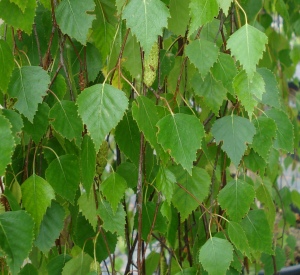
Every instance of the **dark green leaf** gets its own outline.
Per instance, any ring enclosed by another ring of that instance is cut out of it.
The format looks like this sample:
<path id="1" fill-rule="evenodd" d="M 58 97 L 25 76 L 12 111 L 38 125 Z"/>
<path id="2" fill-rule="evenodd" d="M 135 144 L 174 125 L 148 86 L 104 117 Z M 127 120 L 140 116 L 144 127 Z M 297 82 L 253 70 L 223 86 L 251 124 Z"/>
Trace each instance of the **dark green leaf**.
<path id="1" fill-rule="evenodd" d="M 10 78 L 12 74 L 14 66 L 14 59 L 12 51 L 7 42 L 1 39 L 0 40 L 0 58 L 2 66 L 0 66 L 0 88 L 4 93 L 7 90 Z M 0 12 L 0 18 L 1 16 L 1 10 Z"/>

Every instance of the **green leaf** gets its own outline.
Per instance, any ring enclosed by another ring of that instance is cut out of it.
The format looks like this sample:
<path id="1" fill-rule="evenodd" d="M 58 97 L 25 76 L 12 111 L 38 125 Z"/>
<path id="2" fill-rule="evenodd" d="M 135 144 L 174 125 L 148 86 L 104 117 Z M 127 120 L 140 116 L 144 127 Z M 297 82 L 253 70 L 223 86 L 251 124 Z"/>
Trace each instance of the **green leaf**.
<path id="1" fill-rule="evenodd" d="M 12 4 L 10 0 L 1 0 L 0 3 L 0 18 L 4 20 L 7 24 L 15 28 L 15 29 L 19 29 L 24 31 L 29 35 L 30 35 L 32 30 L 32 26 L 34 22 L 35 12 L 37 5 L 37 1 L 35 0 L 27 0 L 26 8 L 27 9 L 23 10 L 18 6 L 14 3 L 13 2 Z"/>
<path id="2" fill-rule="evenodd" d="M 59 254 L 59 255 L 54 257 L 48 262 L 47 267 L 48 274 L 57 275 L 61 275 L 63 267 L 65 266 L 66 262 L 73 258 L 70 255 L 66 254 Z"/>
<path id="3" fill-rule="evenodd" d="M 195 66 L 203 77 L 205 77 L 207 73 L 208 73 L 210 69 L 217 60 L 219 52 L 219 51 L 216 45 L 212 42 L 208 41 L 204 39 L 197 39 L 188 44 L 189 45 L 185 47 L 185 53 L 188 57 L 190 59 L 191 63 L 195 65 Z"/>
<path id="4" fill-rule="evenodd" d="M 60 2 L 55 11 L 56 20 L 61 30 L 64 34 L 68 34 L 70 37 L 74 38 L 82 44 L 86 46 L 86 42 L 89 29 L 92 27 L 92 22 L 95 18 L 95 16 L 87 13 L 95 10 L 95 4 L 93 0 L 79 1 L 81 0 L 64 0 Z"/>
<path id="5" fill-rule="evenodd" d="M 246 149 L 246 143 L 251 143 L 255 132 L 255 128 L 248 119 L 234 115 L 226 116 L 219 119 L 214 123 L 212 129 L 212 133 L 215 138 L 217 143 L 223 141 L 222 149 L 225 151 L 235 165 L 238 166 L 243 155 Z"/>
<path id="6" fill-rule="evenodd" d="M 285 266 L 286 258 L 286 253 L 284 249 L 278 246 L 276 246 L 275 251 L 275 258 L 274 255 L 268 255 L 263 253 L 261 257 L 261 261 L 262 261 L 264 268 L 264 274 L 266 275 L 270 275 L 277 274 L 274 271 L 274 267 L 276 264 L 276 268 L 278 272 L 280 270 Z M 283 272 L 285 271 L 280 271 L 281 274 L 289 273 L 293 273 L 293 271 L 288 272 L 290 271 Z M 296 273 L 298 272 L 296 271 L 295 271 Z M 275 263 L 274 262 L 275 259 Z"/>
<path id="7" fill-rule="evenodd" d="M 12 110 L 6 109 L 2 109 L 2 111 L 1 111 L 4 117 L 8 119 L 12 127 L 11 129 L 12 131 L 15 142 L 16 145 L 20 143 L 21 141 L 21 134 L 23 126 L 23 121 L 20 114 Z"/>
<path id="8" fill-rule="evenodd" d="M 220 9 L 222 9 L 224 13 L 227 17 L 229 9 L 229 7 L 230 7 L 233 0 L 217 0 L 217 1 L 219 5 Z"/>
<path id="9" fill-rule="evenodd" d="M 111 53 L 112 43 L 115 38 L 116 28 L 114 22 L 110 22 L 115 19 L 114 13 L 115 15 L 115 9 L 110 9 L 106 6 L 107 2 L 99 1 L 95 1 L 96 5 L 95 9 L 96 19 L 93 21 L 92 34 L 91 36 L 93 40 L 95 45 L 99 50 L 102 56 L 102 60 L 107 62 L 106 57 Z M 114 2 L 109 1 L 111 5 Z"/>
<path id="10" fill-rule="evenodd" d="M 42 97 L 46 95 L 46 92 L 50 83 L 50 78 L 46 71 L 44 71 L 41 67 L 31 66 L 25 66 L 20 68 L 16 68 L 13 72 L 13 74 L 8 88 L 8 92 L 11 97 L 16 97 L 17 101 L 14 107 L 22 114 L 26 117 L 31 123 L 38 108 L 38 104 L 42 102 L 43 98 Z"/>
<path id="11" fill-rule="evenodd" d="M 12 51 L 7 42 L 1 39 L 0 40 L 0 59 L 2 66 L 0 66 L 0 88 L 4 93 L 7 90 L 10 78 L 12 74 L 14 67 L 14 59 Z"/>
<path id="12" fill-rule="evenodd" d="M 270 188 L 268 189 L 266 180 L 264 180 L 264 182 L 259 185 L 259 186 L 256 190 L 256 196 L 258 200 L 262 203 L 265 210 L 266 215 L 271 229 L 272 228 L 273 228 L 276 215 L 276 210 L 272 197 L 272 190 L 268 190 L 272 188 L 272 184 L 270 182 Z"/>
<path id="13" fill-rule="evenodd" d="M 44 253 L 45 253 L 49 252 L 51 248 L 55 245 L 55 240 L 60 237 L 59 236 L 64 226 L 64 222 L 65 212 L 64 208 L 61 205 L 54 201 L 52 201 L 52 203 L 50 207 L 48 207 L 46 212 L 41 223 L 41 225 L 39 229 L 39 233 L 36 238 L 35 243 L 36 246 Z"/>
<path id="14" fill-rule="evenodd" d="M 156 125 L 159 120 L 159 118 L 156 107 L 153 101 L 144 96 L 140 96 L 138 97 L 137 97 L 135 102 L 133 102 L 132 107 L 132 114 L 134 119 L 135 119 L 140 130 L 144 135 L 146 139 L 150 144 L 156 151 L 158 155 L 162 155 L 163 151 L 160 145 L 158 144 L 156 134 Z"/>
<path id="15" fill-rule="evenodd" d="M 13 211 L 7 212 L 0 214 L 0 247 L 2 251 L 6 257 L 6 261 L 11 273 L 14 275 L 19 273 L 20 268 L 24 261 L 27 257 L 32 248 L 32 244 L 34 235 L 33 231 L 34 227 L 34 223 L 30 215 L 24 211 L 20 210 L 21 211 Z"/>
<path id="16" fill-rule="evenodd" d="M 89 197 L 87 194 L 88 193 L 84 193 L 79 197 L 78 201 L 79 211 L 82 212 L 82 213 L 89 222 L 95 231 L 97 224 L 97 211 L 96 207 L 95 198 L 93 194 L 92 193 Z"/>
<path id="17" fill-rule="evenodd" d="M 14 140 L 11 129 L 11 125 L 8 120 L 7 118 L 6 118 L 2 115 L 0 115 L 0 141 L 1 139 L 0 146 L 0 153 L 1 151 L 0 158 L 0 176 L 4 175 L 6 167 L 11 161 L 11 157 L 13 153 L 13 150 L 15 145 Z"/>
<path id="18" fill-rule="evenodd" d="M 256 129 L 256 133 L 253 138 L 252 146 L 251 146 L 260 156 L 264 158 L 267 163 L 268 159 L 268 158 L 270 150 L 273 144 L 273 140 L 275 137 L 277 128 L 275 123 L 272 119 L 267 117 L 262 116 L 252 121 Z"/>
<path id="19" fill-rule="evenodd" d="M 99 149 L 101 144 L 105 137 L 118 123 L 122 118 L 128 106 L 128 100 L 123 92 L 107 84 L 96 84 L 82 91 L 77 100 L 78 107 L 78 111 L 83 121 L 87 126 L 95 145 L 96 153 Z"/>
<path id="20" fill-rule="evenodd" d="M 245 232 L 250 248 L 256 251 L 260 252 L 264 252 L 268 254 L 273 254 L 272 245 L 272 233 L 264 211 L 259 209 L 260 210 L 253 210 L 249 211 L 248 215 L 242 220 L 241 225 Z"/>
<path id="21" fill-rule="evenodd" d="M 35 143 L 39 143 L 41 139 L 45 133 L 47 129 L 49 124 L 48 120 L 48 116 L 50 109 L 47 103 L 43 102 L 43 103 L 38 105 L 38 109 L 34 116 L 33 121 L 34 122 L 30 122 L 27 118 L 24 118 L 24 131 L 28 133 L 32 138 Z"/>
<path id="22" fill-rule="evenodd" d="M 82 184 L 84 188 L 88 195 L 89 196 L 92 184 L 93 185 L 96 168 L 95 170 L 96 164 L 96 154 L 93 143 L 90 136 L 89 135 L 85 135 L 82 142 L 80 155 L 81 181 Z"/>
<path id="23" fill-rule="evenodd" d="M 189 4 L 190 0 L 183 1 L 181 0 L 170 0 L 169 7 L 170 14 L 171 18 L 169 18 L 168 23 L 168 29 L 176 35 L 184 37 L 187 27 L 189 24 L 189 19 L 190 21 L 189 14 Z"/>
<path id="24" fill-rule="evenodd" d="M 191 0 L 189 7 L 190 9 L 191 21 L 190 32 L 191 34 L 207 23 L 210 22 L 218 15 L 219 9 L 218 5 L 217 0 Z"/>
<path id="25" fill-rule="evenodd" d="M 22 269 L 19 274 L 20 275 L 38 275 L 38 271 L 36 267 L 33 265 L 29 263 L 27 263 Z"/>
<path id="26" fill-rule="evenodd" d="M 227 42 L 227 47 L 231 50 L 231 54 L 236 57 L 237 61 L 238 59 L 251 80 L 256 70 L 256 65 L 262 56 L 265 49 L 265 44 L 267 43 L 268 39 L 265 34 L 254 27 L 246 23 L 245 25 L 231 35 Z"/>
<path id="27" fill-rule="evenodd" d="M 126 19 L 126 23 L 127 27 L 131 29 L 131 32 L 135 35 L 141 46 L 145 52 L 145 56 L 148 56 L 154 43 L 157 41 L 158 35 L 162 35 L 163 28 L 167 26 L 167 22 L 169 15 L 170 17 L 169 11 L 165 5 L 159 0 L 145 0 L 141 2 L 140 0 L 132 0 L 126 6 L 124 10 L 122 15 L 123 19 Z"/>
<path id="28" fill-rule="evenodd" d="M 230 221 L 228 227 L 228 234 L 230 238 L 230 241 L 234 244 L 237 249 L 244 253 L 249 257 L 251 256 L 250 253 L 249 245 L 244 231 L 240 224 L 238 223 Z"/>
<path id="29" fill-rule="evenodd" d="M 130 112 L 126 112 L 123 118 L 117 126 L 115 130 L 115 139 L 118 145 L 120 150 L 124 153 L 126 157 L 130 159 L 134 164 L 138 165 L 139 158 L 140 152 L 140 137 L 141 135 L 137 125 L 135 121 L 134 121 Z"/>
<path id="30" fill-rule="evenodd" d="M 90 269 L 90 265 L 92 264 L 93 260 L 93 258 L 87 254 L 82 252 L 78 254 L 78 255 L 67 262 L 64 267 L 61 274 L 64 275 L 71 275 L 69 274 L 76 275 L 86 275 L 89 273 Z"/>
<path id="31" fill-rule="evenodd" d="M 170 204 L 171 201 L 173 196 L 174 189 L 176 182 L 176 178 L 175 176 L 170 170 L 160 167 L 159 171 L 156 177 L 156 186 L 159 191 L 163 194 L 169 204 Z"/>
<path id="32" fill-rule="evenodd" d="M 22 194 L 22 201 L 24 206 L 26 210 L 33 218 L 35 222 L 35 232 L 37 233 L 39 229 L 40 225 L 48 207 L 51 205 L 51 200 L 55 199 L 55 194 L 50 184 L 42 178 L 35 174 L 31 175 L 21 186 Z"/>
<path id="33" fill-rule="evenodd" d="M 263 93 L 261 102 L 266 105 L 280 109 L 279 94 L 278 84 L 277 82 L 274 74 L 269 70 L 265 68 L 258 68 L 257 71 L 262 77 L 265 83 L 265 93 Z"/>
<path id="34" fill-rule="evenodd" d="M 231 244 L 226 239 L 216 238 L 218 237 L 213 237 L 206 241 L 206 242 L 201 248 L 199 252 L 199 260 L 205 270 L 211 275 L 216 275 L 225 274 L 226 270 L 229 268 L 230 264 L 233 259 L 233 248 Z"/>
<path id="35" fill-rule="evenodd" d="M 286 113 L 280 110 L 276 109 L 270 109 L 265 112 L 267 116 L 273 119 L 277 125 L 276 138 L 274 142 L 274 148 L 277 149 L 281 149 L 289 152 L 293 152 L 294 148 L 294 135 L 293 126 Z"/>
<path id="36" fill-rule="evenodd" d="M 244 71 L 242 71 L 234 78 L 233 82 L 233 86 L 236 94 L 248 113 L 250 118 L 251 118 L 254 111 L 254 109 L 262 98 L 262 96 L 265 91 L 265 84 L 263 79 L 260 74 L 256 73 L 255 71 L 250 79 L 249 75 Z"/>
<path id="37" fill-rule="evenodd" d="M 110 203 L 107 202 L 103 200 L 99 204 L 98 213 L 100 217 L 103 221 L 103 227 L 104 229 L 113 233 L 115 232 L 120 236 L 124 237 L 125 235 L 125 219 L 126 213 L 123 208 L 123 206 L 121 203 L 119 204 L 116 212 L 114 213 L 111 207 Z"/>
<path id="38" fill-rule="evenodd" d="M 157 135 L 158 141 L 162 146 L 164 150 L 170 154 L 174 159 L 176 163 L 178 163 L 191 174 L 192 174 L 193 161 L 195 160 L 197 150 L 201 148 L 201 141 L 204 135 L 204 130 L 203 126 L 200 121 L 196 116 L 189 115 L 178 113 L 180 114 L 176 114 L 168 115 L 163 118 L 157 123 L 158 131 Z"/>
<path id="39" fill-rule="evenodd" d="M 218 116 L 219 112 L 219 110 L 223 102 L 223 101 L 226 97 L 227 91 L 223 86 L 221 82 L 216 80 L 213 76 L 213 75 L 209 73 L 205 78 L 204 81 L 199 74 L 195 73 L 193 78 L 192 79 L 192 84 L 195 94 L 200 96 L 203 97 L 203 100 L 206 105 Z"/>
<path id="40" fill-rule="evenodd" d="M 207 197 L 209 193 L 209 188 L 211 181 L 209 174 L 203 168 L 194 167 L 191 175 L 179 167 L 175 169 L 170 170 L 175 174 L 178 184 L 174 185 L 174 193 L 172 199 L 173 205 L 177 208 L 181 215 L 182 221 L 184 221 L 203 201 Z"/>
<path id="41" fill-rule="evenodd" d="M 252 149 L 251 148 L 249 152 L 243 159 L 244 163 L 245 167 L 246 167 L 254 173 L 259 172 L 260 175 L 263 176 L 266 168 L 267 166 L 267 164 L 264 158 L 263 158 L 257 153 Z"/>
<path id="42" fill-rule="evenodd" d="M 58 132 L 64 137 L 70 140 L 75 139 L 76 144 L 80 143 L 82 135 L 83 125 L 78 113 L 77 107 L 74 102 L 63 100 L 56 103 L 51 109 L 49 115 L 50 122 L 54 129 Z"/>
<path id="43" fill-rule="evenodd" d="M 117 168 L 117 173 L 126 180 L 128 187 L 133 189 L 136 187 L 138 180 L 138 170 L 136 166 L 133 163 L 129 162 L 125 162 L 121 163 Z"/>
<path id="44" fill-rule="evenodd" d="M 224 210 L 226 209 L 228 214 L 232 220 L 237 221 L 241 219 L 246 215 L 250 208 L 250 206 L 253 202 L 255 197 L 255 192 L 253 187 L 249 184 L 244 181 L 240 180 L 232 180 L 221 190 L 218 196 L 219 203 Z"/>
<path id="45" fill-rule="evenodd" d="M 237 69 L 234 61 L 232 57 L 229 55 L 221 52 L 218 57 L 218 60 L 214 65 L 211 70 L 212 73 L 215 78 L 215 79 L 220 80 L 225 88 L 232 94 L 233 94 L 233 87 L 232 83 L 233 78 L 237 75 Z"/>
<path id="46" fill-rule="evenodd" d="M 48 167 L 46 171 L 46 178 L 47 180 L 58 194 L 67 200 L 71 203 L 74 203 L 75 194 L 78 188 L 80 181 L 80 171 L 78 163 L 77 157 L 73 155 L 64 155 L 53 160 Z"/>
<path id="47" fill-rule="evenodd" d="M 101 183 L 100 188 L 100 189 L 102 193 L 110 204 L 113 211 L 113 213 L 115 213 L 118 207 L 119 203 L 124 195 L 127 188 L 127 184 L 124 178 L 122 178 L 119 174 L 112 172 L 109 176 L 109 177 L 104 180 L 105 181 Z"/>

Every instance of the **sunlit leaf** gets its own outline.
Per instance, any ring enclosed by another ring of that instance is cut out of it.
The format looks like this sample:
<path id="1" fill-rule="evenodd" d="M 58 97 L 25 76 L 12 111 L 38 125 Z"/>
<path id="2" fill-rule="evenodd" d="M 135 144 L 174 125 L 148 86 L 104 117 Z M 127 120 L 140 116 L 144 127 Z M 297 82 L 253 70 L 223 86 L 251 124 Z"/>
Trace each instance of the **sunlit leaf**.
<path id="1" fill-rule="evenodd" d="M 95 231 L 96 228 L 97 222 L 97 212 L 94 194 L 92 194 L 89 196 L 88 197 L 87 193 L 83 193 L 79 198 L 78 201 L 79 211 L 82 212 L 82 213 L 89 222 Z"/>
<path id="2" fill-rule="evenodd" d="M 174 34 L 184 36 L 188 25 L 189 23 L 189 0 L 184 1 L 180 0 L 170 0 L 169 9 L 171 17 L 168 21 L 168 26 L 169 30 L 173 32 Z"/>
<path id="3" fill-rule="evenodd" d="M 251 256 L 250 253 L 249 245 L 244 231 L 240 224 L 236 222 L 234 222 L 230 221 L 228 227 L 228 234 L 230 238 L 230 240 L 236 247 L 238 249 L 250 257 Z"/>
<path id="4" fill-rule="evenodd" d="M 11 76 L 13 71 L 14 65 L 14 59 L 12 51 L 7 42 L 1 39 L 0 40 L 0 59 L 2 64 L 5 64 L 5 66 L 0 66 L 0 89 L 4 92 L 6 92 L 9 82 Z M 1 16 L 1 11 L 0 13 L 0 18 Z"/>
<path id="5" fill-rule="evenodd" d="M 170 203 L 172 199 L 175 186 L 176 182 L 176 178 L 174 174 L 169 170 L 167 169 L 163 169 L 161 166 L 156 177 L 156 184 L 157 188 L 165 197 L 168 203 Z"/>
<path id="6" fill-rule="evenodd" d="M 83 253 L 80 253 L 75 257 L 68 261 L 63 268 L 62 273 L 60 274 L 65 275 L 71 275 L 69 274 L 76 275 L 84 275 L 88 274 L 90 270 L 90 266 L 93 261 L 93 258 L 87 254 L 82 252 Z"/>

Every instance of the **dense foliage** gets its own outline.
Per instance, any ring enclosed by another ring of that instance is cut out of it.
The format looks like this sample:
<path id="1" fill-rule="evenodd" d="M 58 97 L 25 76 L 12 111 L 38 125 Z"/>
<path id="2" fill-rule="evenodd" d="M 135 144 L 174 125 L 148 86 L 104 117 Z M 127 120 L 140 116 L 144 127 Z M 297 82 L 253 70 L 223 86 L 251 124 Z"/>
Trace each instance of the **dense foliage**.
<path id="1" fill-rule="evenodd" d="M 104 271 L 113 274 L 238 274 L 264 266 L 266 274 L 272 274 L 283 266 L 285 245 L 295 249 L 295 239 L 286 236 L 285 230 L 296 221 L 289 204 L 300 205 L 299 193 L 286 188 L 279 189 L 277 183 L 282 171 L 279 161 L 283 156 L 287 165 L 298 160 L 299 128 L 297 119 L 299 96 L 288 91 L 287 80 L 292 79 L 300 54 L 296 36 L 300 34 L 299 0 L 67 0 L 0 0 L 0 91 L 1 97 L 0 132 L 0 268 L 3 274 L 99 274 Z M 276 209 L 283 214 L 283 222 L 276 222 Z"/>

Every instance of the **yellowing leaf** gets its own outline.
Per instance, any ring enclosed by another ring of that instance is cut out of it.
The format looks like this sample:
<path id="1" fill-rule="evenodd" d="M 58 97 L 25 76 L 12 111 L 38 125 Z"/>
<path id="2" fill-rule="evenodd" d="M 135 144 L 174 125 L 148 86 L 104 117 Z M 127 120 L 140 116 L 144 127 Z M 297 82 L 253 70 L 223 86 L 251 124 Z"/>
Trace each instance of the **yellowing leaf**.
<path id="1" fill-rule="evenodd" d="M 227 47 L 231 50 L 231 54 L 236 57 L 237 61 L 238 59 L 249 76 L 250 80 L 252 78 L 256 69 L 256 65 L 261 57 L 265 48 L 265 44 L 267 43 L 268 39 L 265 34 L 249 24 L 245 24 L 245 25 L 231 35 L 227 42 Z"/>

